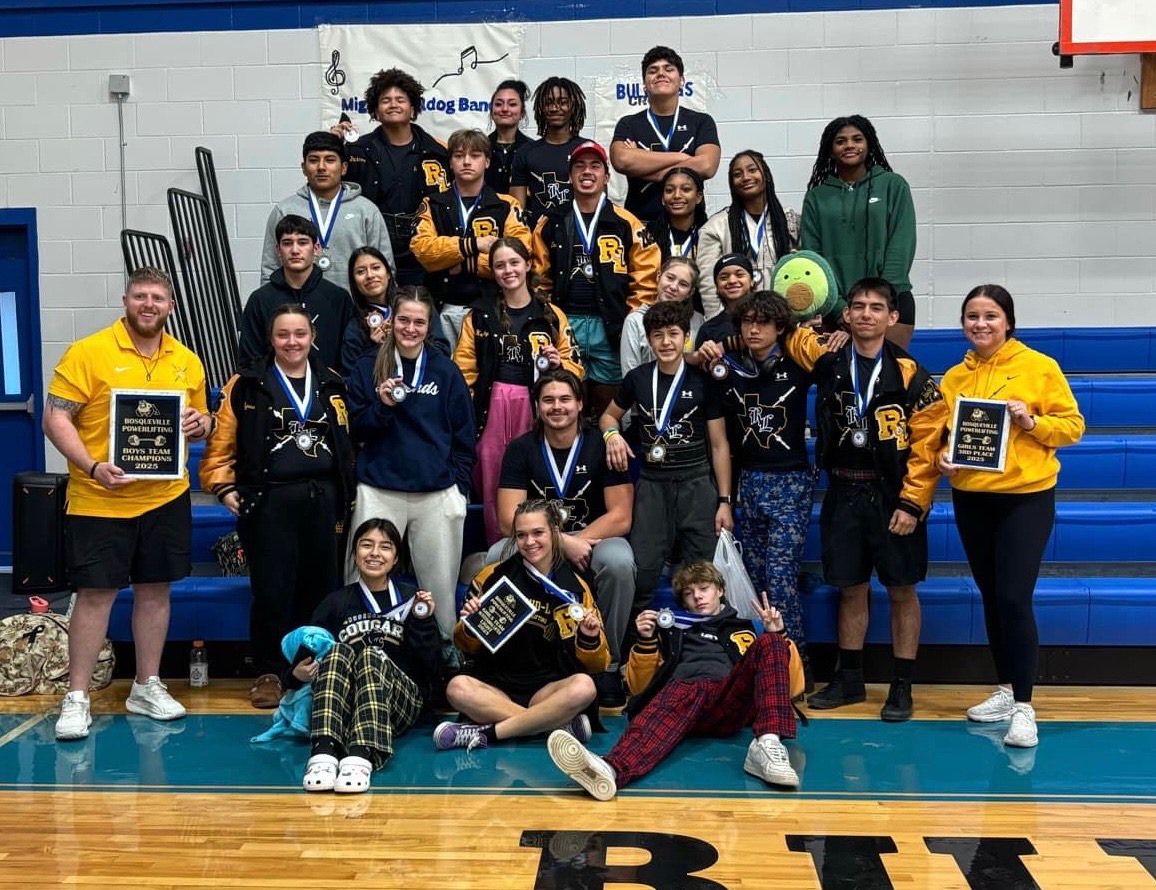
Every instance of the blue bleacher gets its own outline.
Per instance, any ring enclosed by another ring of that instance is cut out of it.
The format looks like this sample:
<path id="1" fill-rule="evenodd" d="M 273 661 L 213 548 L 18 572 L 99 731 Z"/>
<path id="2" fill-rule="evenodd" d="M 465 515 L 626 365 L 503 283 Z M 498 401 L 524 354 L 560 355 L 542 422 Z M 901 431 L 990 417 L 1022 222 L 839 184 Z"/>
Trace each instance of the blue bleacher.
<path id="1" fill-rule="evenodd" d="M 1156 521 L 1156 328 L 1043 330 L 1020 331 L 1023 341 L 1055 358 L 1065 370 L 1088 423 L 1088 433 L 1080 444 L 1061 450 L 1060 490 L 1069 494 L 1057 504 L 1057 524 L 1046 550 L 1045 562 L 1074 566 L 1073 574 L 1083 575 L 1078 564 L 1111 562 L 1136 564 L 1135 577 L 1042 577 L 1037 585 L 1036 608 L 1042 646 L 1135 646 L 1156 644 Z M 920 585 L 924 643 L 983 645 L 986 641 L 980 595 L 965 568 L 959 574 L 934 571 L 934 563 L 966 564 L 944 482 L 928 521 L 929 552 L 934 575 Z M 173 586 L 171 639 L 242 640 L 248 638 L 249 579 L 196 576 Z M 957 329 L 916 332 L 911 351 L 937 375 L 958 362 L 968 346 Z M 838 591 L 822 583 L 804 596 L 807 639 L 817 642 L 835 642 Z M 199 504 L 194 507 L 193 560 L 200 564 L 213 562 L 210 546 L 234 526 L 233 517 L 219 504 Z M 890 635 L 886 590 L 873 581 L 870 643 L 885 643 Z M 113 611 L 109 637 L 116 640 L 130 640 L 131 592 L 122 590 Z M 820 559 L 816 505 L 805 547 L 805 560 Z M 199 489 L 197 471 L 204 444 L 190 446 L 190 473 L 194 491 Z M 479 540 L 480 505 L 470 506 L 467 541 Z M 658 603 L 670 604 L 669 579 L 664 579 L 656 595 Z M 1104 499 L 1115 491 L 1129 493 L 1125 498 Z"/>

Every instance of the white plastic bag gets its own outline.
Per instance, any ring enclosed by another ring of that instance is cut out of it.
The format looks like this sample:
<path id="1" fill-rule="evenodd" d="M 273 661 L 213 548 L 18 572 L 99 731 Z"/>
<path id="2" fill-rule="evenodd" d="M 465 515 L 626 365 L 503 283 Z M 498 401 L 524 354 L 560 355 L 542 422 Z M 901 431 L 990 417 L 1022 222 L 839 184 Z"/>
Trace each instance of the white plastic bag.
<path id="1" fill-rule="evenodd" d="M 739 617 L 755 621 L 760 620 L 752 602 L 755 596 L 754 587 L 742 559 L 741 547 L 730 531 L 723 529 L 718 538 L 713 563 L 723 576 L 726 584 L 726 602 L 738 613 Z"/>

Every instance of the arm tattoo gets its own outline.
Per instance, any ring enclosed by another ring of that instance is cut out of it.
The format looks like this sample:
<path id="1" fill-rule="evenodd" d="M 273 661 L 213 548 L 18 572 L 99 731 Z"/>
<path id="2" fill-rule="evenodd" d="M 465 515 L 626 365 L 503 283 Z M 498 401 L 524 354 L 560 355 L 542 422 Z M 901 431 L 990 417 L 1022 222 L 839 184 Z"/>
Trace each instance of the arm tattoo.
<path id="1" fill-rule="evenodd" d="M 59 410 L 72 415 L 77 414 L 83 406 L 83 403 L 78 402 L 66 399 L 55 395 L 49 394 L 46 399 L 46 404 L 50 409 Z"/>

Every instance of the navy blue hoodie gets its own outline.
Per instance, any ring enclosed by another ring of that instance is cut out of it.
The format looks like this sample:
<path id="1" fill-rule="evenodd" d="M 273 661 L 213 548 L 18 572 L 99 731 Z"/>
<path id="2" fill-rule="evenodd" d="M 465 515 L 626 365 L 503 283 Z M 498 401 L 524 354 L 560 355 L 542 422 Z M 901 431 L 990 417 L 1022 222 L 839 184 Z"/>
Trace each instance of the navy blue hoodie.
<path id="1" fill-rule="evenodd" d="M 453 362 L 435 349 L 426 348 L 427 363 L 422 385 L 397 407 L 388 407 L 379 398 L 373 376 L 376 354 L 361 356 L 347 380 L 351 435 L 362 447 L 357 458 L 356 471 L 359 482 L 388 491 L 423 492 L 441 491 L 455 484 L 468 499 L 475 459 L 475 423 L 471 396 L 461 372 Z M 404 361 L 406 380 L 412 379 L 413 363 Z"/>

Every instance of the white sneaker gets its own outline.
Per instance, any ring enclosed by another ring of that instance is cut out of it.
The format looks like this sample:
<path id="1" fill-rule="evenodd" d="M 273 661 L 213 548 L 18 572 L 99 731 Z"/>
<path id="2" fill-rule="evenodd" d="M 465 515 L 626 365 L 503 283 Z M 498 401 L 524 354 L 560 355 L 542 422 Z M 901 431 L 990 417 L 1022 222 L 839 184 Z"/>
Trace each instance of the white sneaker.
<path id="1" fill-rule="evenodd" d="M 1004 739 L 1005 746 L 1020 748 L 1032 748 L 1038 746 L 1038 735 L 1034 710 L 1031 704 L 1016 702 L 1013 709 L 1010 727 Z"/>
<path id="2" fill-rule="evenodd" d="M 611 800 L 617 794 L 616 775 L 614 770 L 605 760 L 589 751 L 575 737 L 565 730 L 555 730 L 548 738 L 547 746 L 549 754 L 557 767 L 580 785 L 597 800 L 604 801 Z"/>
<path id="3" fill-rule="evenodd" d="M 780 740 L 772 734 L 765 734 L 751 741 L 744 763 L 744 770 L 770 784 L 794 788 L 798 788 L 800 781 L 797 772 L 791 767 L 787 750 Z"/>
<path id="4" fill-rule="evenodd" d="M 1012 692 L 1001 687 L 997 687 L 996 691 L 981 703 L 967 709 L 966 713 L 969 720 L 982 723 L 1005 721 L 1011 719 L 1014 703 Z"/>
<path id="5" fill-rule="evenodd" d="M 90 701 L 87 695 L 81 691 L 72 691 L 67 694 L 62 702 L 60 716 L 55 726 L 55 739 L 60 740 L 79 740 L 87 737 L 92 723 L 90 712 Z"/>
<path id="6" fill-rule="evenodd" d="M 128 711 L 155 719 L 164 721 L 182 718 L 186 715 L 186 709 L 169 694 L 165 685 L 158 677 L 152 676 L 147 679 L 145 684 L 139 684 L 134 679 L 126 705 Z"/>

